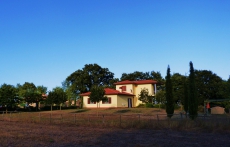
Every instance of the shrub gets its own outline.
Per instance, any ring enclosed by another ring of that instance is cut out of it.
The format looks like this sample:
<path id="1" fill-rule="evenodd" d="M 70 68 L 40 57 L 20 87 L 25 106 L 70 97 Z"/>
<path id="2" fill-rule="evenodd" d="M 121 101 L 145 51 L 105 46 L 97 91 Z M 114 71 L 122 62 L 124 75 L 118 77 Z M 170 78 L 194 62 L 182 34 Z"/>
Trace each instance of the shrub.
<path id="1" fill-rule="evenodd" d="M 146 103 L 145 106 L 147 108 L 153 108 L 154 107 L 152 103 Z"/>
<path id="2" fill-rule="evenodd" d="M 166 105 L 164 104 L 160 104 L 160 107 L 159 104 L 154 104 L 154 108 L 161 108 L 165 109 L 166 107 Z"/>
<path id="3" fill-rule="evenodd" d="M 145 108 L 145 104 L 140 104 L 136 107 L 139 108 Z"/>

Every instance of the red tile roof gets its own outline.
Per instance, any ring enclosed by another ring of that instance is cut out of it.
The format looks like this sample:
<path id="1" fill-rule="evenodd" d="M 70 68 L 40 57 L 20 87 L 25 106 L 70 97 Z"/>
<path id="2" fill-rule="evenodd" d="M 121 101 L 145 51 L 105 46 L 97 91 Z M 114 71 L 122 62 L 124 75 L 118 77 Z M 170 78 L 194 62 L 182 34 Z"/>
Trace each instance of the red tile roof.
<path id="1" fill-rule="evenodd" d="M 131 84 L 136 84 L 134 85 L 143 84 L 157 84 L 157 81 L 153 80 L 144 80 L 134 81 L 124 80 L 126 81 L 121 81 L 113 84 L 118 85 Z"/>
<path id="2" fill-rule="evenodd" d="M 118 91 L 118 90 L 107 88 L 103 89 L 105 90 L 105 95 L 121 95 L 134 96 L 134 95 L 129 93 L 123 92 Z M 89 96 L 90 94 L 90 92 L 88 92 L 80 94 L 80 96 Z"/>

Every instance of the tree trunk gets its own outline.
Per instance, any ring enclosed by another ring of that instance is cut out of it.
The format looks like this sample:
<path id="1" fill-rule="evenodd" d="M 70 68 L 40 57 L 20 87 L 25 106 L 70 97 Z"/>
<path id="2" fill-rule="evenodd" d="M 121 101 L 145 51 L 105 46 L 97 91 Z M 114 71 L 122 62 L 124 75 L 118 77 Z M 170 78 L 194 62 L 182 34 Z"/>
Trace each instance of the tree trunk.
<path id="1" fill-rule="evenodd" d="M 51 105 L 51 112 L 52 110 L 52 103 Z"/>

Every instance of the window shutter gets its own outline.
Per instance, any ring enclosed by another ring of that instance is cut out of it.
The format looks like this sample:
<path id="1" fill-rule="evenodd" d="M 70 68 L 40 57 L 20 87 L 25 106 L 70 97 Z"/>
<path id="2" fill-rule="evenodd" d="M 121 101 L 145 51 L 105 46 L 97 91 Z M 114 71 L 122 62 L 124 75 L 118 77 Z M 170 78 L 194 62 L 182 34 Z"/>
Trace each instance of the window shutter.
<path id="1" fill-rule="evenodd" d="M 109 104 L 111 104 L 111 97 L 109 97 L 108 100 Z"/>
<path id="2" fill-rule="evenodd" d="M 126 91 L 126 86 L 122 86 L 122 91 Z"/>
<path id="3" fill-rule="evenodd" d="M 90 104 L 90 98 L 88 98 L 88 104 Z"/>

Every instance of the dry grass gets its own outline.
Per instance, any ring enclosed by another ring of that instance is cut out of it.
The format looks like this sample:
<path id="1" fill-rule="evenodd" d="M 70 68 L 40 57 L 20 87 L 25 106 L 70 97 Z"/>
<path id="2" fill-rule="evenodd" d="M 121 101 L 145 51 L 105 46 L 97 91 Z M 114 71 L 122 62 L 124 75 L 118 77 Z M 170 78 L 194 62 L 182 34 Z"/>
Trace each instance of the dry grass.
<path id="1" fill-rule="evenodd" d="M 0 121 L 0 125 L 5 127 L 1 127 L 0 132 L 0 146 L 5 146 L 30 147 L 51 146 L 60 147 L 85 146 L 108 147 L 106 146 L 115 147 L 119 146 L 136 147 L 148 147 L 157 146 L 161 147 L 172 146 L 184 146 L 188 147 L 199 146 L 229 146 L 230 140 L 229 135 L 221 133 L 213 132 L 206 132 L 197 130 L 195 131 L 190 129 L 195 125 L 189 122 L 184 122 L 190 130 L 188 131 L 183 131 L 164 128 L 148 129 L 129 128 L 99 127 L 93 127 L 87 126 L 87 127 L 70 124 L 42 124 L 38 123 L 18 122 L 14 122 Z"/>
<path id="2" fill-rule="evenodd" d="M 34 112 L 31 112 L 0 114 L 0 123 L 1 127 L 0 132 L 0 146 L 51 146 L 122 146 L 134 146 L 138 147 L 147 146 L 166 146 L 170 145 L 177 146 L 228 146 L 230 142 L 230 137 L 227 135 L 230 131 L 230 120 L 229 115 L 213 115 L 205 118 L 203 117 L 199 117 L 194 121 L 180 116 L 179 111 L 169 120 L 167 118 L 164 110 L 152 109 L 137 108 L 133 109 L 99 109 L 97 114 L 95 109 L 84 109 L 57 111 Z"/>

